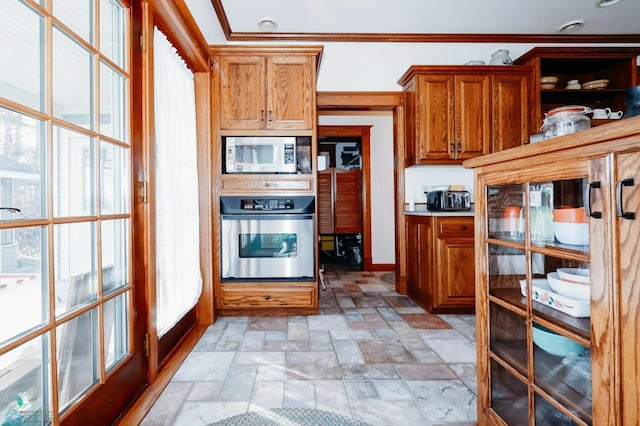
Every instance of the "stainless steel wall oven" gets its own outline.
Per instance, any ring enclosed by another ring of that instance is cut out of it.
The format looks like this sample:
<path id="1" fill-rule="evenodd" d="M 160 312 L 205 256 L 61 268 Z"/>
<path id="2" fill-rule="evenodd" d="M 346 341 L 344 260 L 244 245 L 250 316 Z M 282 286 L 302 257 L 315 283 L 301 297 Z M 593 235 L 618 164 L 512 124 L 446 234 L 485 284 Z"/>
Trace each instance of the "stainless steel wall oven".
<path id="1" fill-rule="evenodd" d="M 264 197 L 222 196 L 220 200 L 221 216 L 221 278 L 223 282 L 242 281 L 279 281 L 283 280 L 304 281 L 313 281 L 315 277 L 315 198 L 311 196 L 298 196 L 290 197 L 280 196 Z"/>

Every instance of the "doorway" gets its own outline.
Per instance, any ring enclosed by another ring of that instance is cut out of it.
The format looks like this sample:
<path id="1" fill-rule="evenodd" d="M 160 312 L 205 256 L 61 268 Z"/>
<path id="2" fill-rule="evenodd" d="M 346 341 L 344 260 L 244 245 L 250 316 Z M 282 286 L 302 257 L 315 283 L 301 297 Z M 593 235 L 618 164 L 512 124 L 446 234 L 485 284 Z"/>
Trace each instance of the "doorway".
<path id="1" fill-rule="evenodd" d="M 370 215 L 368 190 L 369 186 L 369 164 L 370 126 L 319 126 L 317 151 L 319 156 L 318 177 L 318 225 L 320 238 L 319 245 L 319 260 L 324 266 L 345 270 L 364 270 L 371 260 Z"/>

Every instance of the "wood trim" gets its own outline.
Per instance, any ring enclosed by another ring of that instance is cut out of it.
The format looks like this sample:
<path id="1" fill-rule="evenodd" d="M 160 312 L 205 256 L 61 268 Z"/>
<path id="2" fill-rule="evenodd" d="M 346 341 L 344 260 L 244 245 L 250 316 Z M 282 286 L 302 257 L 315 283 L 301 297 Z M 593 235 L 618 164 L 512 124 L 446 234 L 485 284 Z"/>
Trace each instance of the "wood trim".
<path id="1" fill-rule="evenodd" d="M 369 267 L 365 267 L 365 271 L 378 271 L 382 272 L 391 271 L 395 271 L 397 265 L 398 264 L 395 263 L 391 264 L 371 264 L 367 266 Z"/>
<path id="2" fill-rule="evenodd" d="M 153 20 L 176 48 L 181 56 L 187 63 L 193 72 L 208 72 L 210 68 L 209 63 L 209 57 L 207 51 L 207 43 L 184 0 L 144 0 L 143 3 L 151 6 L 153 14 Z M 153 39 L 153 27 L 150 31 L 145 31 L 146 39 Z"/>
<path id="3" fill-rule="evenodd" d="M 125 413 L 119 418 L 115 424 L 121 426 L 140 424 L 144 417 L 146 415 L 172 378 L 206 330 L 208 326 L 202 325 L 196 325 L 187 333 L 175 352 L 168 358 L 162 370 L 155 381 L 149 385 L 141 395 L 135 401 Z"/>
<path id="4" fill-rule="evenodd" d="M 403 213 L 405 202 L 405 179 L 404 170 L 406 166 L 405 161 L 406 156 L 405 153 L 406 140 L 405 125 L 406 121 L 404 104 L 394 109 L 393 119 L 394 135 L 394 172 L 395 192 L 394 203 L 396 234 L 395 248 L 396 272 L 396 291 L 400 294 L 407 295 L 407 245 L 405 227 L 406 229 L 406 217 Z"/>
<path id="5" fill-rule="evenodd" d="M 374 111 L 378 110 L 391 111 L 400 105 L 404 105 L 404 92 L 341 92 L 325 91 L 327 92 L 317 92 L 317 107 L 318 111 L 333 110 L 357 110 Z"/>
<path id="6" fill-rule="evenodd" d="M 640 34 L 574 35 L 559 34 L 555 35 L 537 34 L 473 34 L 457 33 L 453 34 L 435 33 L 424 33 L 420 34 L 410 33 L 289 33 L 233 32 L 228 19 L 221 0 L 211 0 L 214 9 L 224 34 L 228 41 L 309 41 L 332 42 L 390 42 L 413 43 L 534 43 L 538 44 L 547 43 L 635 43 L 640 42 Z"/>

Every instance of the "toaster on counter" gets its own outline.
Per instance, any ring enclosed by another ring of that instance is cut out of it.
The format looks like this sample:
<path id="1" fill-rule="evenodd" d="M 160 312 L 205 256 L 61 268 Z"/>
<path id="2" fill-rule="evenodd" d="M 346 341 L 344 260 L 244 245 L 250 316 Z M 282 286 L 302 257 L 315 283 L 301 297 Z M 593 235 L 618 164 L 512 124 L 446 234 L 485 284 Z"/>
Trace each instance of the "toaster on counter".
<path id="1" fill-rule="evenodd" d="M 461 191 L 441 190 L 439 191 L 431 191 L 426 193 L 426 201 L 427 209 L 431 211 L 467 211 L 471 210 L 471 198 L 468 191 Z"/>

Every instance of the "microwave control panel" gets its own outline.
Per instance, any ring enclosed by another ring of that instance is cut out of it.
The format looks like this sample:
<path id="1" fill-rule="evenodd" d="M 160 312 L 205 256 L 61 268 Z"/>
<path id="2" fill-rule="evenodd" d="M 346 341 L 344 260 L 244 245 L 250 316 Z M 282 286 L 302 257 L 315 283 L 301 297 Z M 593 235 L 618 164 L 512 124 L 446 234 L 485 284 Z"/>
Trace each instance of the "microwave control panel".
<path id="1" fill-rule="evenodd" d="M 295 144 L 285 144 L 284 149 L 284 164 L 294 164 L 296 160 L 295 159 Z"/>

